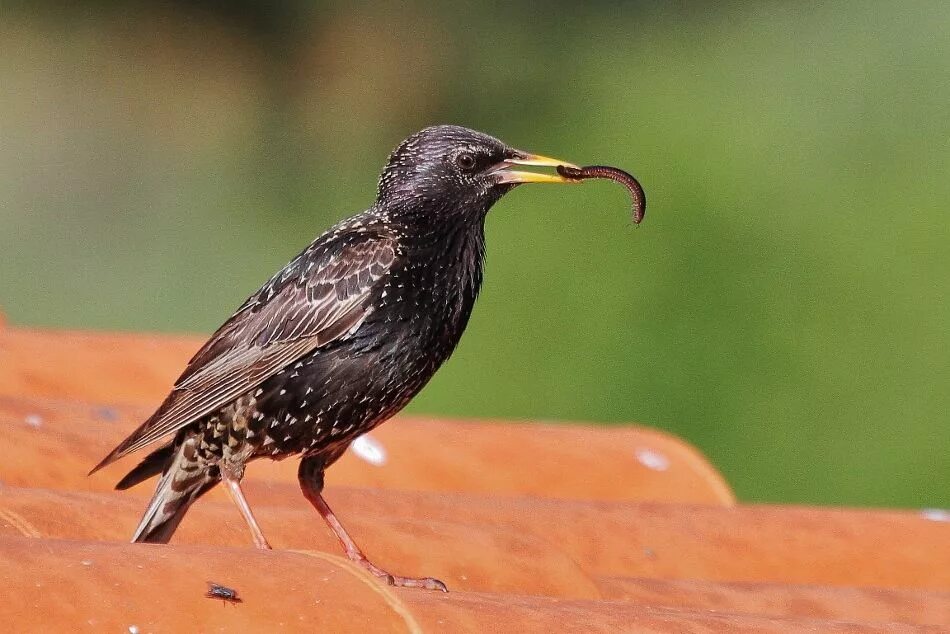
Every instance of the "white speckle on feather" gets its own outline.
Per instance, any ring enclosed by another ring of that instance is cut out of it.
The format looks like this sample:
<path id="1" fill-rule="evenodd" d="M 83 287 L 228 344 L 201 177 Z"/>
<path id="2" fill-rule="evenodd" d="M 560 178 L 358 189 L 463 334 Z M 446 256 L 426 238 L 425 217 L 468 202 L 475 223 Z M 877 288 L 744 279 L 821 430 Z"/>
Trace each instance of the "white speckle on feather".
<path id="1" fill-rule="evenodd" d="M 30 414 L 24 417 L 24 422 L 32 428 L 40 428 L 44 422 L 43 417 L 37 414 Z"/>
<path id="2" fill-rule="evenodd" d="M 136 625 L 130 625 L 128 628 L 129 634 L 139 634 L 140 630 L 139 629 Z"/>
<path id="3" fill-rule="evenodd" d="M 350 446 L 353 452 L 359 457 L 365 461 L 375 466 L 384 466 L 387 462 L 387 452 L 383 445 L 377 440 L 366 433 L 353 441 Z"/>

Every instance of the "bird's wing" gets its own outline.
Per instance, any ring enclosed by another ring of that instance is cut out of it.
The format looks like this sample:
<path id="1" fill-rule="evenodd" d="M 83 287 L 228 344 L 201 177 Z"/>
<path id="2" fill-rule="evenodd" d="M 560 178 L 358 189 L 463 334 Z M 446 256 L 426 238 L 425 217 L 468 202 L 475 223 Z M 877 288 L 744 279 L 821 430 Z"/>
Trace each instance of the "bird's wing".
<path id="1" fill-rule="evenodd" d="M 354 234 L 327 243 L 319 240 L 298 256 L 242 305 L 194 356 L 164 402 L 154 414 L 94 468 L 93 472 L 125 455 L 178 430 L 251 390 L 295 360 L 355 330 L 372 310 L 369 300 L 373 286 L 392 268 L 396 253 L 395 241 L 390 235 Z"/>

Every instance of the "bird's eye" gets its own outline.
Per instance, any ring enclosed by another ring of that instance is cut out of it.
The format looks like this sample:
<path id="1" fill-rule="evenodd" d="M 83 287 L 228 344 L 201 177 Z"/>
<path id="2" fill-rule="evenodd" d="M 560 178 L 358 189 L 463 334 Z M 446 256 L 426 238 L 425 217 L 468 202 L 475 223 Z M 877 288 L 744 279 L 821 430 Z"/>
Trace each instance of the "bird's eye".
<path id="1" fill-rule="evenodd" d="M 456 156 L 455 161 L 458 167 L 464 171 L 472 171 L 476 166 L 476 158 L 472 153 L 466 152 L 462 152 Z"/>

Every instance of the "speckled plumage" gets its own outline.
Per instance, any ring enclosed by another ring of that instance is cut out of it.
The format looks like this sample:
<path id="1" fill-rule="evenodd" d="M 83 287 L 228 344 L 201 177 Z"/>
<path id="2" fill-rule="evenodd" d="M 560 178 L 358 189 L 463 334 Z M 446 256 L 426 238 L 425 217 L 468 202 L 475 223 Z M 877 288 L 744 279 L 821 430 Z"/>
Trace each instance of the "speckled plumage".
<path id="1" fill-rule="evenodd" d="M 160 472 L 163 476 L 132 541 L 168 541 L 191 502 L 223 480 L 235 489 L 239 506 L 244 503 L 238 485 L 248 461 L 302 455 L 301 484 L 312 503 L 322 488 L 323 471 L 343 453 L 350 442 L 399 411 L 417 394 L 454 350 L 467 324 L 481 284 L 484 249 L 483 222 L 490 207 L 515 184 L 497 176 L 516 157 L 531 157 L 481 133 L 453 126 L 437 126 L 413 135 L 396 148 L 381 176 L 376 201 L 371 208 L 336 225 L 313 242 L 244 303 L 193 358 L 160 408 L 95 468 L 170 435 L 173 440 L 151 454 L 117 485 L 123 489 Z M 254 524 L 248 508 L 245 519 Z M 257 545 L 267 546 L 261 534 Z"/>

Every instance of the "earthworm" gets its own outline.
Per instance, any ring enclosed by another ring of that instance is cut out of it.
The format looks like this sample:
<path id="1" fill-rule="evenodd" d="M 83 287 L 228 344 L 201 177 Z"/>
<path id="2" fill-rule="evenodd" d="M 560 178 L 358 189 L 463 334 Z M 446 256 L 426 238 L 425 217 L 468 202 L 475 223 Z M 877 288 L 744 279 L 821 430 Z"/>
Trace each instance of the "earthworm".
<path id="1" fill-rule="evenodd" d="M 566 178 L 579 180 L 593 178 L 602 178 L 616 181 L 624 185 L 628 190 L 632 198 L 633 222 L 637 225 L 644 219 L 646 203 L 644 190 L 636 178 L 621 169 L 609 166 L 594 165 L 577 168 L 562 165 L 557 167 L 557 173 Z"/>

